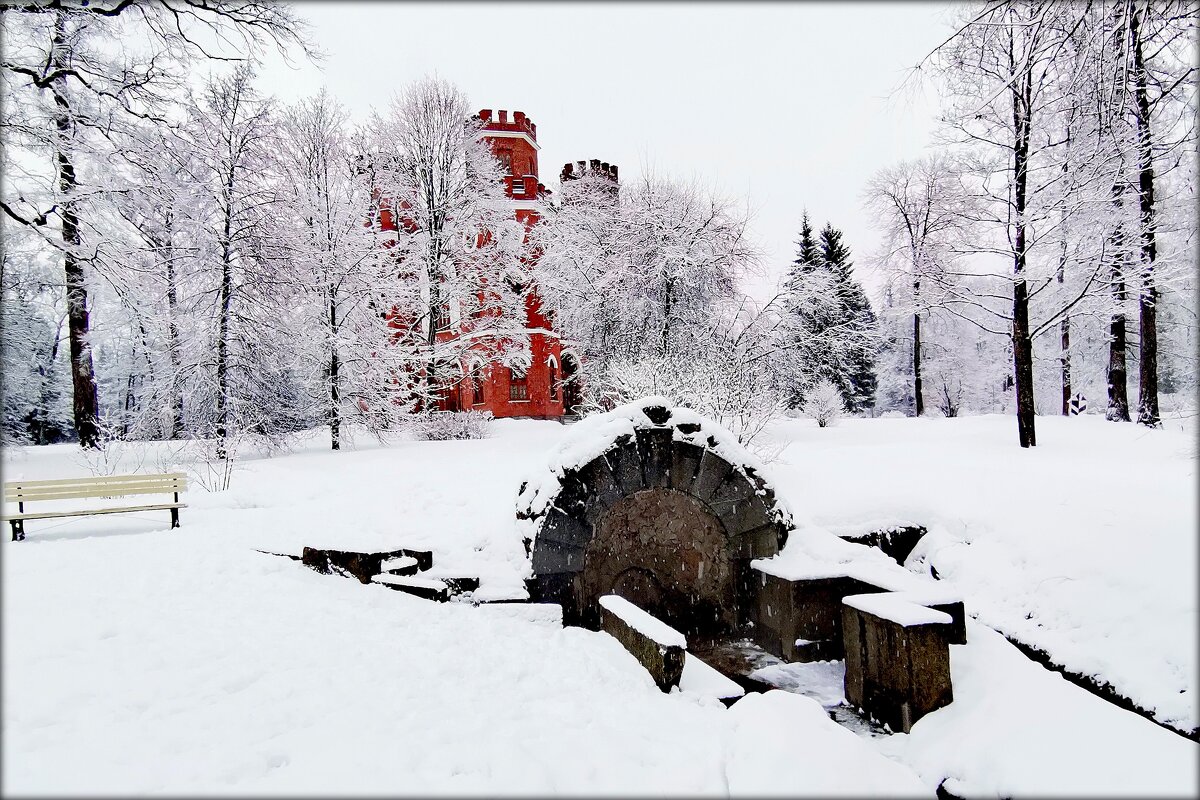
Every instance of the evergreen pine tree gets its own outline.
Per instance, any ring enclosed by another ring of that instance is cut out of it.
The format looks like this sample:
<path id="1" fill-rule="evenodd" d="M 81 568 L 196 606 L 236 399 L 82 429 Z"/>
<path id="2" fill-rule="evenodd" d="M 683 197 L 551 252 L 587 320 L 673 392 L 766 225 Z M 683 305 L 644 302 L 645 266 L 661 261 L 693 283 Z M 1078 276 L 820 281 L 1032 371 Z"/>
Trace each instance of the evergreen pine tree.
<path id="1" fill-rule="evenodd" d="M 843 355 L 839 376 L 834 379 L 841 389 L 848 410 L 853 412 L 874 406 L 877 381 L 875 371 L 875 353 L 870 334 L 875 331 L 877 320 L 862 286 L 854 278 L 850 250 L 842 240 L 842 233 L 827 222 L 820 233 L 819 244 L 821 258 L 834 277 L 841 321 L 848 328 L 866 334 L 849 343 Z"/>
<path id="2" fill-rule="evenodd" d="M 792 274 L 810 272 L 821 265 L 822 261 L 820 249 L 814 235 L 806 209 L 802 216 L 800 236 L 796 243 L 798 248 L 796 257 L 793 262 L 794 268 Z"/>
<path id="3" fill-rule="evenodd" d="M 827 223 L 819 238 L 815 237 L 805 211 L 797 245 L 798 251 L 785 279 L 784 307 L 790 347 L 787 391 L 791 405 L 798 408 L 803 402 L 805 389 L 817 381 L 827 378 L 838 387 L 849 411 L 859 411 L 875 404 L 874 345 L 875 318 L 861 286 L 853 279 L 849 248 L 841 241 L 842 234 Z"/>

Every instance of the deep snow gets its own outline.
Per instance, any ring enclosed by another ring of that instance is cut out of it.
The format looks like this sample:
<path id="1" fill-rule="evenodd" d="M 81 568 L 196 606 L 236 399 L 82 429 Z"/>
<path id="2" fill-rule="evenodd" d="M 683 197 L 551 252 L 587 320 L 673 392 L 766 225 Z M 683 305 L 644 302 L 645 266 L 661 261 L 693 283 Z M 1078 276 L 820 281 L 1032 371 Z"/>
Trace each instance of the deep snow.
<path id="1" fill-rule="evenodd" d="M 837 427 L 818 429 L 808 420 L 788 420 L 772 430 L 776 442 L 787 444 L 770 468 L 780 492 L 789 498 L 800 528 L 852 534 L 900 523 L 924 524 L 930 531 L 910 558 L 909 565 L 932 564 L 947 590 L 961 590 L 969 615 L 1049 654 L 1076 673 L 1097 677 L 1177 729 L 1192 730 L 1200 724 L 1197 712 L 1197 470 L 1194 418 L 1185 430 L 1174 420 L 1160 432 L 1091 415 L 1074 418 L 1038 417 L 1038 447 L 1024 451 L 1015 445 L 1015 424 L 1010 417 L 847 420 Z"/>
<path id="2" fill-rule="evenodd" d="M 512 518 L 519 476 L 539 467 L 566 431 L 555 423 L 495 422 L 493 438 L 477 442 L 405 442 L 329 454 L 317 439 L 293 454 L 245 462 L 227 493 L 188 492 L 180 530 L 169 532 L 166 512 L 28 523 L 28 541 L 3 546 L 4 792 L 591 794 L 931 793 L 942 780 L 957 794 L 1195 794 L 1197 745 L 1097 698 L 1028 660 L 983 624 L 968 623 L 969 644 L 950 648 L 956 702 L 920 721 L 910 734 L 861 739 L 814 712 L 819 702 L 781 693 L 746 697 L 729 708 L 697 692 L 660 693 L 634 659 L 607 635 L 560 627 L 553 608 L 430 603 L 378 586 L 315 573 L 255 549 L 297 553 L 305 545 L 358 549 L 429 548 L 435 552 L 434 576 L 480 575 L 482 596 L 519 594 L 525 554 Z M 1039 449 L 1020 452 L 1008 417 L 948 420 L 848 420 L 824 430 L 805 420 L 782 420 L 770 434 L 787 447 L 766 470 L 800 526 L 784 556 L 837 551 L 826 531 L 855 532 L 898 522 L 925 523 L 931 532 L 910 561 L 914 582 L 930 562 L 977 619 L 1050 651 L 1071 668 L 1095 674 L 1167 719 L 1195 726 L 1196 525 L 1195 450 L 1190 431 L 1152 432 L 1090 418 L 1039 418 Z M 5 480 L 87 474 L 72 447 L 5 450 Z M 831 665 L 808 665 L 817 696 L 829 705 Z"/>

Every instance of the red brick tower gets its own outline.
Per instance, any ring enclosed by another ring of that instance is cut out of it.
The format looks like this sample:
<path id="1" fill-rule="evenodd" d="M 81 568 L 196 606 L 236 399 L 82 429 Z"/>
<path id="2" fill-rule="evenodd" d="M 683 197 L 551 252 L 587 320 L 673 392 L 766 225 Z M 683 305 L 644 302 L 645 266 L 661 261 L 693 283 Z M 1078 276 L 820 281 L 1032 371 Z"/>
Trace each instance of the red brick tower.
<path id="1" fill-rule="evenodd" d="M 495 417 L 561 418 L 564 412 L 563 400 L 562 347 L 547 315 L 543 314 L 536 287 L 529 287 L 524 315 L 530 341 L 529 362 L 523 367 L 508 368 L 498 364 L 464 364 L 464 371 L 468 376 L 463 382 L 460 407 L 464 409 L 489 410 Z M 539 181 L 536 125 L 521 111 L 513 112 L 511 120 L 506 110 L 483 109 L 477 115 L 483 124 L 486 138 L 507 174 L 504 179 L 506 192 L 516 218 L 523 223 L 527 231 L 539 220 L 539 200 L 549 193 Z"/>
<path id="2" fill-rule="evenodd" d="M 543 419 L 560 419 L 564 414 L 564 368 L 568 377 L 579 373 L 579 358 L 568 352 L 565 365 L 563 349 L 547 314 L 543 313 L 536 287 L 529 286 L 524 309 L 525 323 L 530 342 L 528 358 L 510 368 L 495 362 L 494 342 L 471 345 L 461 364 L 461 380 L 444 385 L 437 405 L 440 410 L 472 410 L 489 411 L 496 417 L 527 417 Z M 491 109 L 483 109 L 476 116 L 483 123 L 484 137 L 507 173 L 504 178 L 505 191 L 516 219 L 524 225 L 526 232 L 540 220 L 539 203 L 549 192 L 538 179 L 536 127 L 523 112 L 516 111 L 510 121 L 507 110 L 500 110 L 494 117 Z M 436 321 L 438 341 L 457 340 L 464 332 L 453 321 L 454 316 L 448 308 L 444 317 Z M 413 321 L 393 316 L 391 322 L 398 336 L 411 334 L 415 329 Z M 394 230 L 406 221 L 394 219 L 382 208 L 380 221 L 383 230 Z M 578 381 L 572 381 L 565 389 L 577 395 Z M 567 405 L 573 408 L 577 401 L 573 395 Z"/>

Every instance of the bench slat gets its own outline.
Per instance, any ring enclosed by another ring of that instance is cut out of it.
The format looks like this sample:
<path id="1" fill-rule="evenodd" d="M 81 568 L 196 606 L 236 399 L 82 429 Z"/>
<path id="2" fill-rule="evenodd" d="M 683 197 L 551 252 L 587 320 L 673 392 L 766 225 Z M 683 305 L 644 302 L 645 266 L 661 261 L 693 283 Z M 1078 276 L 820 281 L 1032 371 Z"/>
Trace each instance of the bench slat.
<path id="1" fill-rule="evenodd" d="M 169 483 L 134 484 L 82 487 L 71 489 L 47 489 L 6 493 L 5 500 L 10 503 L 19 502 L 26 503 L 53 500 L 129 496 L 147 494 L 168 494 L 185 491 L 181 485 Z"/>
<path id="2" fill-rule="evenodd" d="M 31 492 L 69 490 L 100 487 L 119 489 L 126 486 L 147 484 L 162 485 L 186 485 L 186 480 L 171 478 L 163 478 L 156 476 L 144 476 L 137 479 L 124 480 L 119 482 L 76 482 L 45 485 L 30 485 L 18 483 L 5 484 L 5 492 Z"/>
<path id="3" fill-rule="evenodd" d="M 107 483 L 134 482 L 153 479 L 186 481 L 186 473 L 174 472 L 176 473 L 142 473 L 121 475 L 91 476 L 76 478 L 7 481 L 3 484 L 6 489 L 19 486 L 32 488 L 65 485 L 87 485 Z"/>
<path id="4" fill-rule="evenodd" d="M 90 509 L 85 510 L 50 512 L 31 512 L 20 514 L 0 516 L 0 520 L 4 521 L 15 520 L 32 520 L 79 516 L 83 516 L 144 511 L 153 511 L 188 508 L 187 504 L 181 503 L 168 503 L 142 506 L 114 508 Z"/>
<path id="5" fill-rule="evenodd" d="M 62 477 L 35 479 L 13 479 L 6 482 L 8 483 L 48 484 L 66 482 L 86 482 L 113 481 L 151 477 L 174 478 L 184 478 L 188 475 L 182 471 L 172 471 L 174 472 L 160 473 L 143 472 L 96 475 L 84 475 L 72 477 Z"/>

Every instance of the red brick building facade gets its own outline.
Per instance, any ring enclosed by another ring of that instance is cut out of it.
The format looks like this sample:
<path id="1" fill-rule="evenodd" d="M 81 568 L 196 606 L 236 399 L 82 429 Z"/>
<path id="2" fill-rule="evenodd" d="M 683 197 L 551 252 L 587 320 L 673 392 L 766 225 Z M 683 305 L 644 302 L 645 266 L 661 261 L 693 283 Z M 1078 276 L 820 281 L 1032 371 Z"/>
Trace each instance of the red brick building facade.
<path id="1" fill-rule="evenodd" d="M 526 293 L 524 315 L 530 344 L 528 358 L 511 367 L 496 362 L 492 351 L 483 345 L 470 345 L 459 367 L 461 372 L 446 384 L 438 404 L 440 411 L 470 410 L 489 411 L 495 417 L 557 419 L 574 412 L 578 404 L 580 363 L 577 355 L 559 340 L 548 315 L 544 313 L 535 286 Z M 507 110 L 483 109 L 476 116 L 482 121 L 487 141 L 506 172 L 505 191 L 516 218 L 528 230 L 539 221 L 538 205 L 548 192 L 539 179 L 536 125 L 521 111 L 514 112 L 510 120 Z M 447 341 L 463 334 L 447 320 L 439 322 L 438 340 Z M 381 220 L 384 230 L 395 230 L 396 221 L 385 214 Z M 404 329 L 404 324 L 396 320 L 397 330 Z"/>

